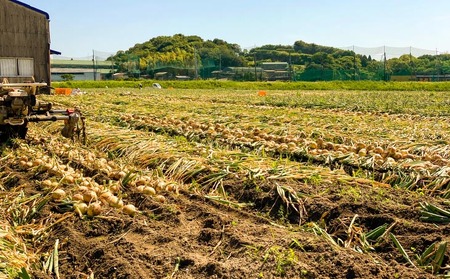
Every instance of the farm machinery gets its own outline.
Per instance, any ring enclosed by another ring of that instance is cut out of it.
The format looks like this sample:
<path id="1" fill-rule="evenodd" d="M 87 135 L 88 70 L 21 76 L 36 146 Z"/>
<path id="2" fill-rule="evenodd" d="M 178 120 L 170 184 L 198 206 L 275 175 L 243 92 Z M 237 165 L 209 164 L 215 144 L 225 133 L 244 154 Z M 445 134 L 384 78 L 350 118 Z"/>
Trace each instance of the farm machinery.
<path id="1" fill-rule="evenodd" d="M 18 83 L 9 83 L 5 78 L 0 85 L 0 141 L 3 142 L 11 138 L 26 138 L 28 122 L 57 121 L 61 120 L 65 122 L 61 132 L 64 137 L 80 142 L 84 144 L 86 140 L 85 125 L 85 118 L 78 108 L 62 110 L 52 109 L 52 103 L 48 102 L 44 102 L 37 100 L 36 95 L 40 88 L 47 87 L 47 83 L 30 82 Z"/>

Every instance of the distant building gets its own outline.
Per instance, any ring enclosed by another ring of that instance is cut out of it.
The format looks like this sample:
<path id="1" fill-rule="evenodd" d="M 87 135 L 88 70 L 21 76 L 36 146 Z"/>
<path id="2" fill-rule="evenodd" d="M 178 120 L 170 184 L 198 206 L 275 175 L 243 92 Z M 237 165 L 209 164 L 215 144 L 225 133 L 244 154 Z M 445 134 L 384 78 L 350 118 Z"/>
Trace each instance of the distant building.
<path id="1" fill-rule="evenodd" d="M 448 74 L 443 75 L 425 74 L 420 74 L 416 75 L 391 75 L 390 78 L 391 81 L 416 81 L 427 82 L 446 81 L 450 81 L 450 75 Z"/>
<path id="2" fill-rule="evenodd" d="M 115 80 L 121 80 L 129 78 L 127 77 L 129 76 L 125 73 L 115 73 L 112 75 L 112 79 Z"/>
<path id="3" fill-rule="evenodd" d="M 283 80 L 290 80 L 290 76 L 289 65 L 287 62 L 264 62 L 260 64 L 263 70 L 265 75 L 264 74 L 265 79 L 270 81 Z"/>
<path id="4" fill-rule="evenodd" d="M 416 81 L 416 76 L 414 75 L 390 75 L 390 77 L 389 77 L 391 81 Z"/>
<path id="5" fill-rule="evenodd" d="M 255 73 L 256 75 L 258 80 L 260 80 L 262 75 L 263 69 L 260 67 L 227 67 L 217 74 L 220 79 L 224 78 L 232 80 L 254 80 L 255 78 Z"/>
<path id="6" fill-rule="evenodd" d="M 450 75 L 448 74 L 444 75 L 415 75 L 415 80 L 418 81 L 450 81 Z"/>
<path id="7" fill-rule="evenodd" d="M 259 80 L 273 81 L 280 80 L 290 80 L 289 64 L 285 62 L 264 62 L 258 67 L 227 67 L 220 71 L 213 71 L 211 74 L 217 79 L 245 80 L 255 80 L 255 73 L 258 81 Z"/>
<path id="8" fill-rule="evenodd" d="M 262 62 L 261 64 L 261 68 L 265 71 L 287 71 L 289 68 L 289 64 L 286 62 Z"/>
<path id="9" fill-rule="evenodd" d="M 186 81 L 187 80 L 191 80 L 191 77 L 190 76 L 182 75 L 178 75 L 174 77 L 176 78 L 174 79 L 178 80 L 182 80 Z"/>
<path id="10" fill-rule="evenodd" d="M 63 75 L 67 74 L 72 75 L 74 80 L 97 80 L 112 79 L 114 71 L 114 64 L 110 61 L 95 61 L 95 65 L 91 60 L 71 60 L 51 59 L 51 76 L 53 81 L 59 81 L 64 80 Z"/>
<path id="11" fill-rule="evenodd" d="M 50 85 L 51 80 L 50 71 L 50 54 L 60 54 L 59 52 L 50 50 L 49 14 L 43 11 L 16 0 L 0 0 L 0 81 L 6 79 L 10 82 L 26 82 L 34 80 L 38 82 L 42 81 L 46 82 Z"/>
<path id="12" fill-rule="evenodd" d="M 154 78 L 157 80 L 169 80 L 171 77 L 173 75 L 168 72 L 164 71 L 161 72 L 158 72 L 154 74 Z"/>

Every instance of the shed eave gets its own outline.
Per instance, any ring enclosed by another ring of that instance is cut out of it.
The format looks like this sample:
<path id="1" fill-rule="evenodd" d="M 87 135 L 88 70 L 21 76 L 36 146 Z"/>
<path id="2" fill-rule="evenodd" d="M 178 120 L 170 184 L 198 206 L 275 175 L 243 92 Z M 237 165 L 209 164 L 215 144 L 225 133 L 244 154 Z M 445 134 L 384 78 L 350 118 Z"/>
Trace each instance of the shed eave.
<path id="1" fill-rule="evenodd" d="M 49 20 L 50 18 L 49 19 L 49 14 L 46 12 L 31 6 L 25 3 L 15 0 L 9 0 L 12 2 L 25 7 L 32 10 L 42 14 L 45 15 L 46 19 Z"/>

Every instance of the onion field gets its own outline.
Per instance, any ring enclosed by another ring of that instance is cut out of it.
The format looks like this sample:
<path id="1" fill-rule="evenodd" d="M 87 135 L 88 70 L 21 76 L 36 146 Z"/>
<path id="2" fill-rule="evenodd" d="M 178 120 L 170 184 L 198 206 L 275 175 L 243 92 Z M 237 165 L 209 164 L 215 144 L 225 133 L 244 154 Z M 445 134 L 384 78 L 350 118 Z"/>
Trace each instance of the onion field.
<path id="1" fill-rule="evenodd" d="M 72 96 L 40 95 L 38 99 L 52 102 L 55 108 L 79 107 L 86 117 L 87 144 L 81 145 L 60 136 L 61 123 L 31 123 L 26 140 L 15 139 L 3 145 L 0 163 L 0 278 L 378 278 L 450 278 L 450 111 L 450 92 L 400 91 L 372 91 L 230 90 L 100 88 L 83 90 L 82 94 Z"/>

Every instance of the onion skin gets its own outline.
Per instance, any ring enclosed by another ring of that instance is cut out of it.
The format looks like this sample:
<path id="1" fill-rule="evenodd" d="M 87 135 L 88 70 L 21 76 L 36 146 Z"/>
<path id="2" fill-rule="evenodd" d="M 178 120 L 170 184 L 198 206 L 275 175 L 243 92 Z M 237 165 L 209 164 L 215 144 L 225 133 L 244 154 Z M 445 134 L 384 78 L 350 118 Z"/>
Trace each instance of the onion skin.
<path id="1" fill-rule="evenodd" d="M 72 175 L 68 175 L 64 177 L 63 180 L 65 182 L 69 184 L 73 184 L 75 181 L 74 177 Z"/>
<path id="2" fill-rule="evenodd" d="M 56 201 L 60 201 L 64 199 L 66 196 L 66 194 L 64 190 L 62 189 L 58 189 L 54 190 L 51 194 L 52 198 L 52 200 Z"/>
<path id="3" fill-rule="evenodd" d="M 39 159 L 35 159 L 33 162 L 33 166 L 41 166 L 43 164 L 43 160 L 38 158 Z"/>
<path id="4" fill-rule="evenodd" d="M 43 181 L 42 180 L 41 184 L 44 188 L 48 188 L 52 187 L 52 181 L 47 179 Z"/>
<path id="5" fill-rule="evenodd" d="M 153 187 L 149 186 L 145 186 L 143 190 L 143 194 L 147 195 L 151 195 L 152 196 L 156 195 L 156 191 Z"/>
<path id="6" fill-rule="evenodd" d="M 122 208 L 123 206 L 123 201 L 116 196 L 113 195 L 108 198 L 108 202 L 109 206 L 116 208 Z"/>
<path id="7" fill-rule="evenodd" d="M 167 200 L 166 199 L 164 196 L 160 195 L 157 195 L 153 198 L 155 198 L 155 200 L 161 203 L 163 203 Z"/>
<path id="8" fill-rule="evenodd" d="M 83 200 L 88 203 L 90 202 L 98 200 L 97 199 L 97 195 L 94 191 L 90 190 L 83 193 Z"/>
<path id="9" fill-rule="evenodd" d="M 141 193 L 145 192 L 144 191 L 145 186 L 141 185 L 136 187 L 137 192 Z"/>
<path id="10" fill-rule="evenodd" d="M 87 211 L 88 205 L 85 203 L 76 203 L 75 205 L 74 203 L 74 208 L 75 212 L 77 212 L 78 213 L 80 217 L 85 214 L 87 213 Z"/>
<path id="11" fill-rule="evenodd" d="M 138 214 L 138 211 L 135 206 L 131 204 L 126 204 L 128 205 L 123 206 L 122 211 L 126 214 L 133 217 L 134 216 L 135 216 L 137 212 Z"/>
<path id="12" fill-rule="evenodd" d="M 79 193 L 75 194 L 74 194 L 72 198 L 72 200 L 79 202 L 83 201 L 83 195 Z"/>
<path id="13" fill-rule="evenodd" d="M 93 202 L 95 203 L 91 203 L 87 208 L 87 212 L 86 212 L 89 217 L 92 217 L 97 216 L 101 214 L 102 210 L 101 204 L 97 202 Z"/>
<path id="14" fill-rule="evenodd" d="M 156 188 L 157 186 L 158 190 L 165 190 L 166 186 L 167 183 L 161 180 L 161 181 L 158 182 Z"/>
<path id="15" fill-rule="evenodd" d="M 108 203 L 111 196 L 113 196 L 113 194 L 111 192 L 107 191 L 105 192 L 104 192 L 100 195 L 100 199 L 103 203 L 107 204 Z"/>

